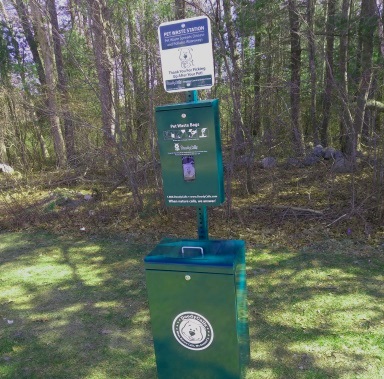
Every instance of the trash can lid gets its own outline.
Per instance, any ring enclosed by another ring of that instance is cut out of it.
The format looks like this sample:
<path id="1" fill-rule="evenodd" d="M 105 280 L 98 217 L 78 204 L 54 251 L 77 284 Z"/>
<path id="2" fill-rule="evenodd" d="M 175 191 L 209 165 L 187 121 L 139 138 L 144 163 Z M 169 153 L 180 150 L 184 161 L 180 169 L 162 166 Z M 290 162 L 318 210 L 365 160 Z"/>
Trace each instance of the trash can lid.
<path id="1" fill-rule="evenodd" d="M 213 107 L 211 106 L 217 107 L 218 101 L 218 99 L 212 99 L 208 100 L 200 100 L 196 102 L 188 102 L 172 104 L 162 105 L 156 107 L 156 112 L 164 111 L 175 110 L 190 108 L 192 108 Z"/>
<path id="2" fill-rule="evenodd" d="M 144 259 L 146 269 L 205 272 L 233 273 L 238 263 L 244 263 L 244 258 L 245 246 L 244 241 L 238 240 L 190 240 L 164 239 Z"/>

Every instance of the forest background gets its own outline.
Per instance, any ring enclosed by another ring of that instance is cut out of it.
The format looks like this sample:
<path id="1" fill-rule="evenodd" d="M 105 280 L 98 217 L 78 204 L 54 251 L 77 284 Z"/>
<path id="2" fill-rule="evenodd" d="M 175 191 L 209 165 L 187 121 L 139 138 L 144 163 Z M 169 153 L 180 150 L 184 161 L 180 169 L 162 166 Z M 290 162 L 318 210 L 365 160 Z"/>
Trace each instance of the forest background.
<path id="1" fill-rule="evenodd" d="M 313 227 L 324 239 L 333 228 L 349 236 L 355 233 L 366 238 L 383 238 L 384 146 L 383 110 L 384 0 L 290 0 L 286 1 L 264 0 L 148 0 L 0 0 L 0 161 L 4 172 L 9 165 L 18 171 L 12 175 L 2 175 L 0 185 L 0 227 L 4 229 L 26 227 L 38 223 L 48 225 L 59 219 L 78 230 L 87 225 L 117 228 L 129 219 L 131 228 L 140 229 L 140 221 L 132 224 L 134 217 L 141 219 L 148 213 L 160 217 L 161 223 L 173 212 L 165 209 L 162 198 L 154 112 L 155 106 L 185 101 L 182 95 L 165 93 L 162 84 L 157 28 L 161 22 L 206 14 L 211 19 L 216 83 L 211 90 L 198 91 L 200 99 L 219 98 L 226 183 L 227 206 L 217 211 L 219 222 L 231 219 L 244 230 L 257 219 L 260 225 L 254 228 L 276 236 L 268 227 L 272 224 L 289 222 L 291 230 L 300 227 L 308 232 Z M 222 235 L 226 225 L 220 224 L 213 233 Z M 285 236 L 295 236 L 288 230 Z"/>

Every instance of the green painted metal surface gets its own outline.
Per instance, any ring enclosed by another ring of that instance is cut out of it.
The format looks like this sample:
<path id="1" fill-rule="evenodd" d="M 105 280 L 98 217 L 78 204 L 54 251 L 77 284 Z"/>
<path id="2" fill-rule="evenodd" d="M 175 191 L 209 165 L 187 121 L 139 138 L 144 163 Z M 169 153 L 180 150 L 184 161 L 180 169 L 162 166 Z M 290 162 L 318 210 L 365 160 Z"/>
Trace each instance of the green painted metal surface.
<path id="1" fill-rule="evenodd" d="M 208 225 L 208 211 L 206 206 L 202 206 L 197 208 L 197 232 L 198 238 L 203 240 L 209 238 Z M 198 102 L 198 92 L 197 90 L 194 90 L 186 92 L 186 102 Z"/>
<path id="2" fill-rule="evenodd" d="M 198 238 L 202 240 L 207 239 L 209 238 L 208 227 L 208 211 L 206 206 L 197 208 L 197 223 L 198 227 L 197 230 Z"/>
<path id="3" fill-rule="evenodd" d="M 155 113 L 158 136 L 158 144 L 160 155 L 165 203 L 169 206 L 218 206 L 224 201 L 224 186 L 219 117 L 218 100 L 197 101 L 167 105 L 157 107 Z"/>
<path id="4" fill-rule="evenodd" d="M 246 366 L 249 360 L 249 334 L 248 329 L 245 266 L 245 245 L 243 241 L 233 240 L 178 240 L 164 239 L 145 259 L 146 277 L 152 328 L 159 379 L 201 379 L 238 379 L 244 377 Z"/>

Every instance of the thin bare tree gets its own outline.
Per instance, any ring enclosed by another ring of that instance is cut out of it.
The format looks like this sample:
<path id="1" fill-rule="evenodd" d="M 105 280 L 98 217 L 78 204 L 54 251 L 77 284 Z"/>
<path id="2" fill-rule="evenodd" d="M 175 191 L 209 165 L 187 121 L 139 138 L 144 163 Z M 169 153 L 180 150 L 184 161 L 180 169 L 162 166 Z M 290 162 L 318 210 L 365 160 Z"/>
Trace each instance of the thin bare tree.
<path id="1" fill-rule="evenodd" d="M 65 72 L 59 27 L 56 6 L 55 0 L 47 0 L 47 5 L 51 24 L 53 45 L 57 74 L 57 87 L 60 94 L 60 103 L 62 110 L 64 129 L 64 135 L 67 157 L 69 163 L 74 159 L 75 151 L 75 147 L 74 126 L 73 117 L 71 114 L 69 106 L 68 79 Z"/>
<path id="2" fill-rule="evenodd" d="M 64 140 L 60 125 L 56 95 L 55 65 L 51 43 L 51 38 L 49 26 L 43 21 L 43 9 L 46 5 L 39 2 L 39 0 L 30 0 L 31 13 L 37 33 L 37 38 L 39 43 L 44 64 L 46 84 L 44 88 L 47 96 L 48 111 L 48 115 L 50 122 L 51 132 L 54 144 L 54 149 L 57 160 L 57 164 L 60 168 L 66 166 L 67 160 Z"/>
<path id="3" fill-rule="evenodd" d="M 115 138 L 115 109 L 113 101 L 113 89 L 114 85 L 113 66 L 113 62 L 111 54 L 110 33 L 110 11 L 105 0 L 87 0 L 89 15 L 89 22 L 92 38 L 93 49 L 98 77 L 99 93 L 99 97 L 101 108 L 103 137 L 105 146 L 109 147 Z"/>
<path id="4" fill-rule="evenodd" d="M 301 54 L 300 25 L 300 18 L 297 7 L 296 0 L 288 0 L 288 8 L 290 28 L 291 56 L 291 74 L 290 91 L 291 113 L 291 124 L 293 147 L 296 153 L 300 155 L 304 153 L 303 139 L 300 122 L 300 107 L 301 85 Z"/>

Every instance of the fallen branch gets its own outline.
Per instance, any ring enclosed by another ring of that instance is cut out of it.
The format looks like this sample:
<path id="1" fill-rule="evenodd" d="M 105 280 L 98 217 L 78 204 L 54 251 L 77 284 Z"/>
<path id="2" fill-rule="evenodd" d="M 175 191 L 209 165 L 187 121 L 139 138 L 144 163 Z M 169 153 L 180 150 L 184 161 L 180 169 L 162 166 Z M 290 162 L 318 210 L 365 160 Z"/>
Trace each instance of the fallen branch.
<path id="1" fill-rule="evenodd" d="M 366 109 L 371 109 L 375 110 L 379 112 L 384 112 L 384 103 L 380 102 L 381 101 L 372 100 L 368 100 L 366 103 Z"/>
<path id="2" fill-rule="evenodd" d="M 279 210 L 290 211 L 300 213 L 306 213 L 313 214 L 318 216 L 322 216 L 325 214 L 321 211 L 305 208 L 298 207 L 279 205 L 272 205 L 274 206 L 268 205 L 256 205 L 258 206 L 254 206 L 250 209 L 255 210 L 261 209 L 274 210 Z"/>
<path id="3" fill-rule="evenodd" d="M 334 224 L 335 223 L 339 221 L 348 215 L 349 214 L 345 214 L 341 216 L 329 224 L 325 226 L 327 227 L 327 228 Z"/>

